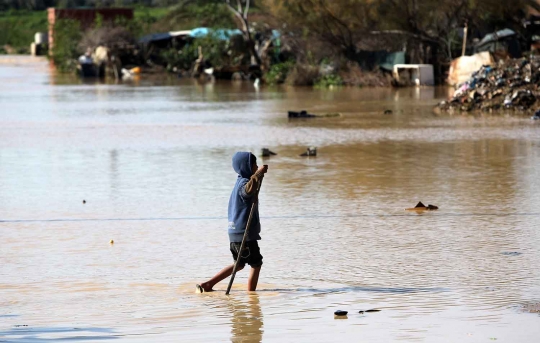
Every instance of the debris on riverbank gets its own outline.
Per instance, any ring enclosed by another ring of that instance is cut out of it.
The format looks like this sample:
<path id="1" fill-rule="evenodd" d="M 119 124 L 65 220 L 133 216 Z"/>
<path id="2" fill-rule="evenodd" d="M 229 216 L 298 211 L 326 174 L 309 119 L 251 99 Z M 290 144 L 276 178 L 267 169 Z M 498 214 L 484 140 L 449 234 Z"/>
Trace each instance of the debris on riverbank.
<path id="1" fill-rule="evenodd" d="M 503 109 L 525 111 L 530 109 L 537 101 L 540 96 L 539 86 L 540 82 L 540 58 L 533 58 L 531 59 L 524 58 L 520 59 L 512 59 L 505 61 L 501 61 L 495 66 L 484 66 L 474 73 L 470 79 L 458 87 L 453 96 L 449 100 L 440 102 L 438 106 L 441 109 L 450 112 L 468 112 L 478 110 L 490 112 Z"/>

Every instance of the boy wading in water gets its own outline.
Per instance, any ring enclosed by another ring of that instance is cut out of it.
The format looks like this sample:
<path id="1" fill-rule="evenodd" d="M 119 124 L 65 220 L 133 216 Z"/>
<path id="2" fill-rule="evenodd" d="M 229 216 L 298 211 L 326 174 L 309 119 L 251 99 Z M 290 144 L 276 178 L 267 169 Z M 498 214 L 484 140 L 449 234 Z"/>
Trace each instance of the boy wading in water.
<path id="1" fill-rule="evenodd" d="M 228 211 L 228 232 L 230 243 L 230 249 L 235 262 L 240 254 L 240 261 L 238 263 L 237 271 L 242 270 L 247 262 L 251 267 L 247 288 L 248 291 L 255 291 L 257 286 L 260 271 L 263 257 L 260 253 L 260 251 L 257 241 L 261 239 L 260 235 L 260 225 L 258 207 L 256 204 L 255 207 L 244 249 L 241 253 L 239 251 L 251 209 L 253 203 L 258 203 L 257 192 L 264 175 L 267 171 L 267 166 L 258 167 L 256 163 L 256 158 L 251 152 L 236 152 L 232 159 L 232 163 L 234 170 L 238 173 L 238 177 L 229 200 Z M 213 286 L 231 275 L 233 270 L 234 264 L 224 268 L 208 281 L 196 285 L 197 291 L 202 293 L 213 291 Z"/>

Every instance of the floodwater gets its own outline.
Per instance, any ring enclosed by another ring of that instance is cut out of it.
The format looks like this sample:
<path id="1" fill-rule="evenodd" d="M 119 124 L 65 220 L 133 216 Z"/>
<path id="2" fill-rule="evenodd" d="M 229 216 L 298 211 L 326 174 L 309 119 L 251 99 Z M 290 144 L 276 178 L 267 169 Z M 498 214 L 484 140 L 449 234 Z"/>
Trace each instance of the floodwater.
<path id="1" fill-rule="evenodd" d="M 200 342 L 488 342 L 535 342 L 540 334 L 540 315 L 526 311 L 540 301 L 540 125 L 524 116 L 453 116 L 432 114 L 432 106 L 446 95 L 446 89 L 356 89 L 322 90 L 262 87 L 258 90 L 248 83 L 199 83 L 189 80 L 162 79 L 111 84 L 83 83 L 53 76 L 44 60 L 3 57 L 0 66 L 0 341 L 15 342 L 75 341 Z M 270 167 L 261 191 L 262 252 L 264 259 L 258 292 L 246 293 L 247 270 L 238 273 L 231 296 L 225 296 L 226 281 L 216 286 L 216 293 L 196 294 L 193 287 L 232 261 L 228 246 L 226 213 L 228 198 L 236 177 L 231 167 L 231 156 L 238 150 L 252 150 L 258 155 L 264 146 L 279 154 L 264 161 Z M 343 117 L 288 121 L 285 111 L 303 109 L 316 113 L 342 112 Z M 414 213 L 403 210 L 419 201 L 440 206 L 438 211 Z M 298 157 L 309 146 L 318 146 L 318 157 Z M 350 311 L 345 319 L 333 318 L 336 310 Z M 374 308 L 381 312 L 361 314 L 357 311 Z"/>

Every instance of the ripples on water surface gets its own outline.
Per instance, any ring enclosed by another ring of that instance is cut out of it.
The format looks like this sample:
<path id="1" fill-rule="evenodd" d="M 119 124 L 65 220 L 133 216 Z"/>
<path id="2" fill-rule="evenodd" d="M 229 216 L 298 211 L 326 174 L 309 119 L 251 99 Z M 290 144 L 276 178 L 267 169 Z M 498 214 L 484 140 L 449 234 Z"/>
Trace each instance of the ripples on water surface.
<path id="1" fill-rule="evenodd" d="M 540 332 L 540 317 L 522 309 L 540 301 L 540 199 L 540 126 L 528 119 L 516 117 L 457 117 L 432 115 L 431 106 L 446 95 L 444 89 L 361 90 L 316 91 L 309 89 L 254 88 L 249 84 L 203 84 L 174 80 L 116 85 L 70 83 L 50 76 L 46 63 L 21 59 L 9 62 L 0 63 L 0 341 L 37 342 L 53 340 L 194 341 L 270 342 L 275 341 L 377 341 L 478 342 L 496 339 L 501 342 L 534 342 Z M 224 297 L 225 283 L 217 286 L 219 293 L 194 295 L 194 284 L 209 277 L 231 261 L 226 232 L 226 207 L 235 178 L 229 160 L 237 149 L 259 152 L 262 147 L 270 147 L 279 154 L 264 162 L 271 165 L 261 195 L 263 269 L 258 293 L 245 294 L 246 272 L 239 272 L 231 298 Z M 285 118 L 286 111 L 304 109 L 317 113 L 342 112 L 344 117 L 291 121 Z M 403 211 L 420 200 L 440 206 L 440 210 L 419 215 Z M 320 149 L 317 158 L 304 159 L 297 156 L 312 144 Z M 334 319 L 333 312 L 338 309 L 350 311 L 346 320 Z M 361 315 L 357 312 L 377 307 L 383 311 Z M 393 115 L 381 114 L 391 108 Z"/>

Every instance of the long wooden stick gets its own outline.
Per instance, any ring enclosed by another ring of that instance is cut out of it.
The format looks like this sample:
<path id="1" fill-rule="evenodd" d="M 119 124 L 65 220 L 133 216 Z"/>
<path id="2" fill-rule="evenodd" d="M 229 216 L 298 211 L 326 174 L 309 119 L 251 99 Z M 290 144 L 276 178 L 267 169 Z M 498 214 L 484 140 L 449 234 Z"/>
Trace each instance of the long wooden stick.
<path id="1" fill-rule="evenodd" d="M 464 30 L 464 34 L 462 46 L 462 55 L 460 56 L 465 56 L 466 51 L 467 39 L 468 24 L 466 23 L 465 22 Z"/>
<path id="2" fill-rule="evenodd" d="M 252 219 L 255 208 L 258 204 L 258 197 L 260 189 L 262 185 L 263 177 L 260 183 L 256 192 L 255 197 L 256 201 L 253 202 L 251 208 L 246 227 L 244 233 L 243 237 L 236 261 L 235 261 L 233 269 L 229 283 L 225 295 L 229 295 L 235 276 L 237 269 L 238 263 L 241 258 L 243 250 L 245 245 Z"/>

